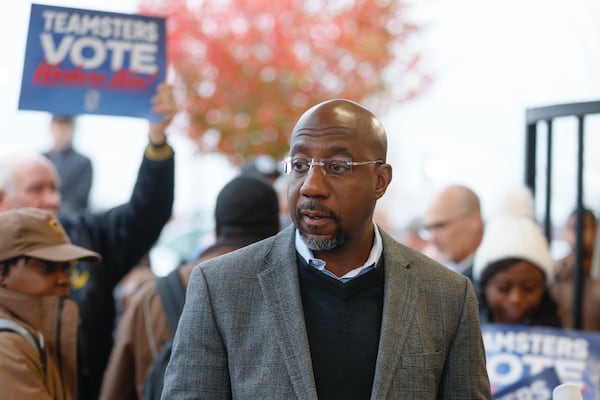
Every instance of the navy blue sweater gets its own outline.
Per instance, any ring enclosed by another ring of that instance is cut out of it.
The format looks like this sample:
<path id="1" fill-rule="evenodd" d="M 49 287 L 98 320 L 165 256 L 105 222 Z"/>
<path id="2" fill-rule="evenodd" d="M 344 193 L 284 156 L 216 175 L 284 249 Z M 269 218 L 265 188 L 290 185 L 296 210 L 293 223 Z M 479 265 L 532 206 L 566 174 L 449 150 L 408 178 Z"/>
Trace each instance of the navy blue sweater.
<path id="1" fill-rule="evenodd" d="M 383 265 L 345 283 L 338 281 L 307 265 L 302 257 L 298 257 L 300 288 L 318 398 L 322 400 L 337 399 L 370 399 L 375 371 L 382 317 L 384 280 Z"/>

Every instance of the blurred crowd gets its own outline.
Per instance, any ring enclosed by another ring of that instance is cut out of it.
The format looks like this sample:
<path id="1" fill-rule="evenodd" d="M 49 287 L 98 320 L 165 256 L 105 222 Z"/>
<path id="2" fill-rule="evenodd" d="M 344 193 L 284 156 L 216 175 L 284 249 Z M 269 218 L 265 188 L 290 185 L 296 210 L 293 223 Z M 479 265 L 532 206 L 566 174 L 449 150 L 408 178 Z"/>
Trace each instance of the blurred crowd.
<path id="1" fill-rule="evenodd" d="M 241 166 L 239 174 L 223 186 L 215 201 L 214 228 L 208 241 L 199 242 L 192 255 L 171 266 L 168 276 L 157 276 L 149 256 L 172 213 L 174 190 L 174 154 L 165 132 L 177 110 L 170 86 L 162 85 L 153 100 L 154 110 L 165 118 L 150 124 L 147 146 L 129 202 L 100 212 L 87 209 L 92 179 L 91 160 L 73 148 L 75 116 L 53 116 L 50 129 L 54 139 L 52 148 L 42 154 L 21 151 L 2 155 L 0 161 L 0 329 L 11 334 L 0 333 L 0 389 L 17 399 L 22 390 L 37 398 L 86 399 L 141 399 L 158 390 L 147 383 L 149 374 L 159 383 L 164 372 L 154 364 L 165 347 L 171 345 L 191 272 L 196 265 L 275 235 L 292 223 L 286 200 L 287 182 L 279 161 L 267 155 L 256 155 Z M 484 219 L 478 194 L 466 186 L 452 183 L 431 197 L 422 216 L 415 216 L 404 229 L 390 234 L 406 245 L 470 280 L 478 300 L 480 322 L 574 328 L 573 312 L 575 268 L 580 260 L 583 275 L 582 330 L 600 331 L 600 282 L 592 273 L 594 253 L 599 251 L 597 215 L 589 208 L 583 210 L 580 237 L 575 210 L 561 226 L 560 235 L 569 246 L 569 252 L 558 259 L 551 253 L 549 243 L 535 217 L 532 194 L 524 187 L 507 189 L 496 208 Z M 380 226 L 389 226 L 382 212 L 374 222 Z M 582 245 L 580 258 L 577 253 L 578 236 Z"/>

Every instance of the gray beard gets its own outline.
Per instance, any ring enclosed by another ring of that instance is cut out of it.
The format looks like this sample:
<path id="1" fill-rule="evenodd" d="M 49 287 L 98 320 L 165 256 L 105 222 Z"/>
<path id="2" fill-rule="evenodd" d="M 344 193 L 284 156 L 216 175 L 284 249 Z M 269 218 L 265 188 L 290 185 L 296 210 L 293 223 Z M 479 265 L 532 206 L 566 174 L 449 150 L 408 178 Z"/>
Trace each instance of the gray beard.
<path id="1" fill-rule="evenodd" d="M 309 249 L 313 251 L 325 251 L 332 250 L 338 248 L 342 246 L 346 243 L 347 239 L 343 232 L 337 231 L 335 235 L 331 237 L 327 238 L 322 238 L 308 237 L 303 231 L 299 231 L 303 240 Z"/>

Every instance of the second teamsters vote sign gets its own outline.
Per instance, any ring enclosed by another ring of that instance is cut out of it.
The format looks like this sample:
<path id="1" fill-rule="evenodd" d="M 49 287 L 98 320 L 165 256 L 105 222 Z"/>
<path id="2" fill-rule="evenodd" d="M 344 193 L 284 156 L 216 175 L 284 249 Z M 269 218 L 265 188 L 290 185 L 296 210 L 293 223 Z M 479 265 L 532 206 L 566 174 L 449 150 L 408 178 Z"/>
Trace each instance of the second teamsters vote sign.
<path id="1" fill-rule="evenodd" d="M 600 398 L 600 333 L 556 328 L 487 323 L 482 325 L 483 339 L 486 353 L 487 369 L 494 399 L 501 400 L 550 400 L 553 388 L 560 383 L 573 383 L 579 385 L 583 390 L 582 396 L 584 400 L 596 400 Z"/>
<path id="2" fill-rule="evenodd" d="M 32 4 L 19 105 L 19 109 L 48 111 L 54 114 L 74 115 L 84 113 L 141 117 L 155 120 L 159 117 L 151 113 L 151 99 L 157 86 L 166 79 L 166 60 L 165 19 L 162 18 Z"/>

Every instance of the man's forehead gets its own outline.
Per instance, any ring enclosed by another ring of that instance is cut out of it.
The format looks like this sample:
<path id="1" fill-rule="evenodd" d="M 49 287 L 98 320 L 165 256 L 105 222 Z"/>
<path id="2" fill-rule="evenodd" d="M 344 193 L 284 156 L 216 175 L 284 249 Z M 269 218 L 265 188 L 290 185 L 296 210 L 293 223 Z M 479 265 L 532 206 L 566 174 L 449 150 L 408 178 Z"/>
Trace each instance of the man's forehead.
<path id="1" fill-rule="evenodd" d="M 328 126 L 312 127 L 300 127 L 294 130 L 291 138 L 291 142 L 317 140 L 322 138 L 329 140 L 343 140 L 351 136 L 355 136 L 355 127 L 327 125 Z"/>
<path id="2" fill-rule="evenodd" d="M 37 183 L 38 184 L 45 183 L 56 184 L 58 179 L 53 170 L 42 163 L 29 163 L 31 164 L 24 165 L 23 168 L 18 168 L 15 172 L 15 185 L 25 185 L 29 186 Z"/>
<path id="3" fill-rule="evenodd" d="M 431 223 L 436 222 L 439 220 L 445 219 L 456 211 L 449 207 L 447 203 L 440 202 L 436 202 L 430 204 L 426 210 L 424 217 L 424 219 L 428 224 Z"/>
<path id="4" fill-rule="evenodd" d="M 325 130 L 326 131 L 305 130 L 299 131 L 295 133 L 291 140 L 290 145 L 291 150 L 296 151 L 300 151 L 317 148 L 332 151 L 349 151 L 353 146 L 353 139 L 354 135 L 346 130 L 335 129 Z"/>

